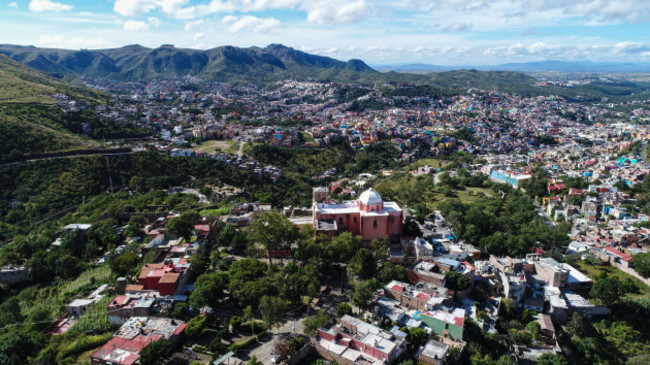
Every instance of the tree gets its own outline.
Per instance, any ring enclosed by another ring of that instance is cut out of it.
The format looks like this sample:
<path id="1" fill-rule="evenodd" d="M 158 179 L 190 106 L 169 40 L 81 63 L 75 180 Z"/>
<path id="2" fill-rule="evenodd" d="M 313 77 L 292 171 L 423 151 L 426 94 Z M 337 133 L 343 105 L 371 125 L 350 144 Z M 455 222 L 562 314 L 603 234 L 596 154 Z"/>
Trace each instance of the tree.
<path id="1" fill-rule="evenodd" d="M 192 278 L 195 278 L 204 273 L 207 269 L 210 263 L 210 258 L 205 254 L 201 252 L 197 252 L 197 253 L 191 256 L 190 260 L 191 264 L 188 270 Z"/>
<path id="2" fill-rule="evenodd" d="M 321 327 L 330 320 L 330 316 L 326 312 L 322 311 L 318 311 L 315 315 L 305 318 L 303 322 L 304 328 L 304 333 L 309 336 L 313 335 L 317 330 L 317 329 Z"/>
<path id="3" fill-rule="evenodd" d="M 643 277 L 650 277 L 650 253 L 640 253 L 633 256 L 630 262 L 632 267 Z"/>
<path id="4" fill-rule="evenodd" d="M 199 337 L 202 333 L 207 324 L 206 321 L 206 316 L 198 315 L 194 317 L 189 321 L 188 320 L 185 330 L 185 334 L 191 339 L 195 339 Z"/>
<path id="5" fill-rule="evenodd" d="M 166 229 L 169 233 L 183 238 L 187 241 L 189 241 L 194 231 L 194 227 L 192 223 L 182 215 L 174 218 L 172 218 L 168 221 L 166 225 Z"/>
<path id="6" fill-rule="evenodd" d="M 232 248 L 237 251 L 241 251 L 245 249 L 248 242 L 248 238 L 245 232 L 237 229 L 232 224 L 227 224 L 219 236 L 219 245 Z"/>
<path id="7" fill-rule="evenodd" d="M 279 249 L 287 248 L 299 238 L 299 232 L 297 227 L 284 215 L 276 212 L 264 212 L 252 222 L 248 229 L 250 239 L 254 242 L 258 243 L 266 249 L 269 262 L 269 268 L 272 264 L 271 257 L 271 251 Z"/>
<path id="8" fill-rule="evenodd" d="M 88 231 L 88 241 L 95 244 L 98 247 L 111 249 L 118 246 L 122 243 L 122 238 L 116 233 L 116 229 L 120 223 L 116 219 L 112 218 L 94 223 Z"/>
<path id="9" fill-rule="evenodd" d="M 360 249 L 354 256 L 350 261 L 349 268 L 352 274 L 360 276 L 363 279 L 369 279 L 374 276 L 377 270 L 377 262 L 374 257 L 372 253 L 367 249 Z"/>
<path id="10" fill-rule="evenodd" d="M 374 292 L 378 285 L 377 279 L 369 279 L 371 280 L 362 281 L 355 285 L 353 291 L 351 295 L 351 300 L 354 305 L 361 308 L 367 308 L 374 294 Z"/>
<path id="11" fill-rule="evenodd" d="M 533 339 L 537 339 L 539 337 L 541 329 L 541 325 L 536 321 L 530 321 L 526 326 L 526 330 L 532 334 Z"/>
<path id="12" fill-rule="evenodd" d="M 138 254 L 134 252 L 128 252 L 121 255 L 110 258 L 109 265 L 112 271 L 118 275 L 122 276 L 130 273 L 134 273 L 133 271 L 141 260 Z"/>
<path id="13" fill-rule="evenodd" d="M 130 219 L 126 229 L 124 232 L 127 237 L 143 237 L 143 230 L 146 224 L 146 219 L 142 216 L 132 216 Z"/>
<path id="14" fill-rule="evenodd" d="M 405 267 L 401 265 L 397 265 L 387 262 L 382 264 L 382 266 L 378 273 L 377 278 L 381 283 L 387 283 L 393 280 L 403 281 L 407 281 L 407 275 Z"/>
<path id="15" fill-rule="evenodd" d="M 286 317 L 287 308 L 287 304 L 285 300 L 279 297 L 275 296 L 263 296 L 260 302 L 259 308 L 262 313 L 263 320 L 266 325 L 270 328 L 285 321 Z"/>
<path id="16" fill-rule="evenodd" d="M 172 349 L 166 341 L 161 339 L 151 343 L 143 349 L 140 353 L 140 365 L 157 365 L 159 364 L 170 355 Z"/>
<path id="17" fill-rule="evenodd" d="M 454 271 L 450 271 L 445 274 L 445 287 L 446 287 L 454 291 L 463 291 L 471 286 L 471 282 L 469 278 L 461 273 Z"/>
<path id="18" fill-rule="evenodd" d="M 192 306 L 196 308 L 200 308 L 205 306 L 216 307 L 220 298 L 222 297 L 224 289 L 228 286 L 228 273 L 220 271 L 212 273 L 206 273 L 199 276 L 195 283 L 195 288 L 190 296 L 189 301 Z"/>
<path id="19" fill-rule="evenodd" d="M 351 315 L 352 313 L 352 308 L 349 303 L 344 302 L 342 303 L 340 303 L 337 307 L 336 314 L 339 318 L 344 316 L 345 315 Z"/>
<path id="20" fill-rule="evenodd" d="M 333 252 L 333 254 L 337 259 L 346 261 L 350 258 L 354 256 L 356 252 L 360 249 L 362 244 L 362 240 L 363 240 L 361 236 L 356 236 L 349 232 L 345 232 L 337 236 L 332 239 L 331 245 Z"/>
<path id="21" fill-rule="evenodd" d="M 590 292 L 590 296 L 594 298 L 599 299 L 604 305 L 609 306 L 615 303 L 619 298 L 621 294 L 620 285 L 620 281 L 615 278 L 604 278 L 597 281 L 593 286 Z"/>
<path id="22" fill-rule="evenodd" d="M 537 365 L 568 365 L 568 362 L 564 356 L 559 354 L 543 353 L 538 359 Z"/>
<path id="23" fill-rule="evenodd" d="M 413 327 L 408 329 L 407 340 L 412 351 L 416 351 L 419 347 L 425 345 L 429 337 L 428 333 L 424 329 L 417 327 Z"/>
<path id="24" fill-rule="evenodd" d="M 229 282 L 228 289 L 230 293 L 237 301 L 239 305 L 244 308 L 249 305 L 256 309 L 259 305 L 260 298 L 266 295 L 277 295 L 277 289 L 272 284 L 266 274 L 268 268 L 266 264 L 255 259 L 248 258 L 234 262 L 228 272 L 229 276 Z"/>

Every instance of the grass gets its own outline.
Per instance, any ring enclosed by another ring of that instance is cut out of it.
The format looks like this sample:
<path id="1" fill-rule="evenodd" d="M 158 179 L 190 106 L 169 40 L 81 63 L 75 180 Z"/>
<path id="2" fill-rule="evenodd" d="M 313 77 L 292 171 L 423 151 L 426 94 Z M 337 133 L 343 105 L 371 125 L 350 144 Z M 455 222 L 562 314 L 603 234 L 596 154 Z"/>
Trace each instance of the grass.
<path id="1" fill-rule="evenodd" d="M 85 294 L 95 289 L 99 286 L 110 282 L 112 278 L 112 273 L 107 265 L 87 270 L 74 280 L 57 285 L 46 287 L 31 286 L 21 291 L 18 296 L 22 314 L 28 317 L 33 316 L 38 318 L 43 317 L 51 319 L 58 317 L 64 310 L 66 304 L 81 294 Z"/>
<path id="2" fill-rule="evenodd" d="M 431 196 L 427 197 L 427 205 L 434 209 L 436 209 L 439 203 L 448 199 L 453 199 L 455 198 L 466 204 L 478 199 L 485 195 L 489 197 L 493 195 L 492 194 L 489 188 L 466 187 L 464 190 L 454 190 L 455 196 L 453 197 L 445 197 L 437 188 Z"/>
<path id="3" fill-rule="evenodd" d="M 646 298 L 650 298 L 650 287 L 636 278 L 610 265 L 606 265 L 596 266 L 582 260 L 577 260 L 570 263 L 574 267 L 589 277 L 593 282 L 597 281 L 601 274 L 604 273 L 609 277 L 613 277 L 621 281 L 630 278 L 633 280 L 639 290 L 636 292 L 625 295 L 633 299 Z"/>
<path id="4" fill-rule="evenodd" d="M 305 131 L 302 131 L 300 132 L 303 137 L 303 138 L 306 143 L 315 142 L 315 140 L 312 135 Z"/>
<path id="5" fill-rule="evenodd" d="M 200 152 L 205 152 L 210 154 L 214 154 L 220 152 L 231 154 L 237 153 L 239 146 L 239 142 L 231 140 L 213 140 L 209 141 L 205 141 L 198 146 L 192 149 L 193 151 Z"/>
<path id="6" fill-rule="evenodd" d="M 452 161 L 437 159 L 427 158 L 429 159 L 421 159 L 414 162 L 409 165 L 408 168 L 410 170 L 414 170 L 420 167 L 426 166 L 430 166 L 434 168 L 440 168 L 442 169 L 448 165 L 452 163 Z"/>

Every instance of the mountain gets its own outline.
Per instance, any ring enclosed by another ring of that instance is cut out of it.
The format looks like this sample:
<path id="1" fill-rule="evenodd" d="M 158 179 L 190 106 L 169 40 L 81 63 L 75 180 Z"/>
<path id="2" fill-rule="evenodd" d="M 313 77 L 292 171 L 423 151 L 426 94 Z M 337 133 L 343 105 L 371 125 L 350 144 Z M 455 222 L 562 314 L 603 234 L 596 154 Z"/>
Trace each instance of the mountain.
<path id="1" fill-rule="evenodd" d="M 132 45 L 114 49 L 76 51 L 72 50 L 48 49 L 26 46 L 0 45 L 0 53 L 29 66 L 57 77 L 76 76 L 104 77 L 120 80 L 136 81 L 177 76 L 196 75 L 213 81 L 266 83 L 289 78 L 314 79 L 336 79 L 342 81 L 349 81 L 360 78 L 358 74 L 374 74 L 378 72 L 359 60 L 352 60 L 345 62 L 326 57 L 313 55 L 277 44 L 272 44 L 264 48 L 255 47 L 243 48 L 224 46 L 206 50 L 185 49 L 167 45 L 152 49 L 136 45 Z"/>
<path id="2" fill-rule="evenodd" d="M 59 91 L 77 99 L 82 98 L 90 100 L 98 96 L 94 91 L 70 85 L 10 59 L 0 54 L 0 113 L 0 162 L 20 159 L 26 156 L 43 153 L 93 148 L 98 147 L 99 143 L 71 132 L 65 127 L 65 123 L 60 117 L 60 108 L 54 105 L 59 101 L 52 96 Z"/>
<path id="3" fill-rule="evenodd" d="M 465 66 L 461 67 L 447 66 L 443 66 L 428 64 L 379 65 L 375 66 L 378 71 L 383 72 L 389 71 L 419 73 L 426 73 L 456 70 L 460 68 L 473 69 L 484 71 L 501 71 L 524 72 L 528 73 L 537 72 L 583 73 L 650 73 L 650 64 L 624 63 L 599 63 L 591 62 L 541 61 L 540 62 L 510 63 L 497 65 L 479 66 Z"/>

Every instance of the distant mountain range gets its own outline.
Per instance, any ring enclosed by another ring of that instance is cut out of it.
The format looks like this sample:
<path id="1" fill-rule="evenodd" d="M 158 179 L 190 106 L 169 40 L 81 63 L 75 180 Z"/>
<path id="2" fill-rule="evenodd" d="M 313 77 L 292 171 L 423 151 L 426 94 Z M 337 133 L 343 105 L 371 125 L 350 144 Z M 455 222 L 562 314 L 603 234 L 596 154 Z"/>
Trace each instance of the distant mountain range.
<path id="1" fill-rule="evenodd" d="M 245 81 L 250 82 L 269 82 L 291 78 L 335 79 L 343 81 L 358 78 L 358 74 L 374 74 L 378 72 L 359 60 L 352 60 L 345 62 L 326 57 L 313 55 L 277 44 L 273 44 L 263 48 L 256 47 L 244 48 L 224 46 L 206 50 L 182 49 L 167 44 L 155 49 L 132 45 L 114 49 L 92 50 L 69 50 L 37 48 L 30 46 L 0 45 L 0 53 L 36 69 L 57 77 L 80 76 L 104 77 L 119 80 L 138 81 L 175 76 L 196 75 L 209 80 L 229 82 Z"/>
<path id="2" fill-rule="evenodd" d="M 498 65 L 482 66 L 446 66 L 427 64 L 379 65 L 373 67 L 379 71 L 384 72 L 389 71 L 419 73 L 441 72 L 461 69 L 472 69 L 484 71 L 501 71 L 524 72 L 549 72 L 572 73 L 650 73 L 650 64 L 632 63 L 608 63 L 586 62 L 544 61 L 538 62 L 516 63 L 510 63 Z"/>

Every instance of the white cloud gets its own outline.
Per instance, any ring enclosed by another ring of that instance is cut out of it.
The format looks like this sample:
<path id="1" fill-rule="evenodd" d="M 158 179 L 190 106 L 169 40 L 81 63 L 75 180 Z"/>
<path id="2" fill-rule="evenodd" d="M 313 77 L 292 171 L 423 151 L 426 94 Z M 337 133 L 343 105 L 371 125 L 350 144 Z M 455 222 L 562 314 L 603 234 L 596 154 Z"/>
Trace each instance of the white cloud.
<path id="1" fill-rule="evenodd" d="M 31 0 L 29 4 L 29 10 L 34 12 L 55 11 L 64 11 L 71 10 L 73 6 L 65 4 L 51 1 L 52 0 Z"/>
<path id="2" fill-rule="evenodd" d="M 254 16 L 246 15 L 241 17 L 227 16 L 222 19 L 223 23 L 231 24 L 229 27 L 229 32 L 236 33 L 245 30 L 250 30 L 256 33 L 267 32 L 282 27 L 282 23 L 278 20 L 274 18 L 259 18 Z"/>
<path id="3" fill-rule="evenodd" d="M 351 23 L 359 20 L 368 14 L 370 8 L 366 0 L 358 0 L 353 2 L 337 0 L 324 1 L 320 0 L 316 1 L 305 1 L 300 7 L 307 12 L 307 18 L 310 23 L 323 24 Z"/>
<path id="4" fill-rule="evenodd" d="M 205 33 L 201 32 L 197 32 L 199 33 L 195 33 L 192 38 L 196 41 L 197 40 L 201 39 L 205 37 Z"/>
<path id="5" fill-rule="evenodd" d="M 38 39 L 35 45 L 41 47 L 61 48 L 68 49 L 96 48 L 108 46 L 108 42 L 101 38 L 65 37 L 61 35 L 45 35 Z"/>
<path id="6" fill-rule="evenodd" d="M 170 17 L 180 19 L 194 19 L 216 14 L 224 14 L 237 12 L 244 13 L 259 12 L 282 9 L 287 10 L 299 10 L 307 13 L 307 18 L 311 23 L 324 24 L 347 23 L 355 22 L 368 14 L 370 7 L 367 0 L 356 0 L 352 1 L 344 0 L 213 0 L 192 5 L 189 5 L 189 0 L 115 0 L 114 11 L 124 16 L 133 16 L 145 14 L 158 10 Z"/>
<path id="7" fill-rule="evenodd" d="M 154 27 L 158 27 L 162 25 L 162 21 L 159 19 L 155 17 L 149 17 L 148 20 L 148 24 Z"/>
<path id="8" fill-rule="evenodd" d="M 124 30 L 131 31 L 144 31 L 149 29 L 149 24 L 146 23 L 142 21 L 131 20 L 124 22 L 123 28 Z"/>
<path id="9" fill-rule="evenodd" d="M 18 9 L 18 5 L 17 2 L 12 2 L 8 4 L 8 7 L 16 9 Z"/>

